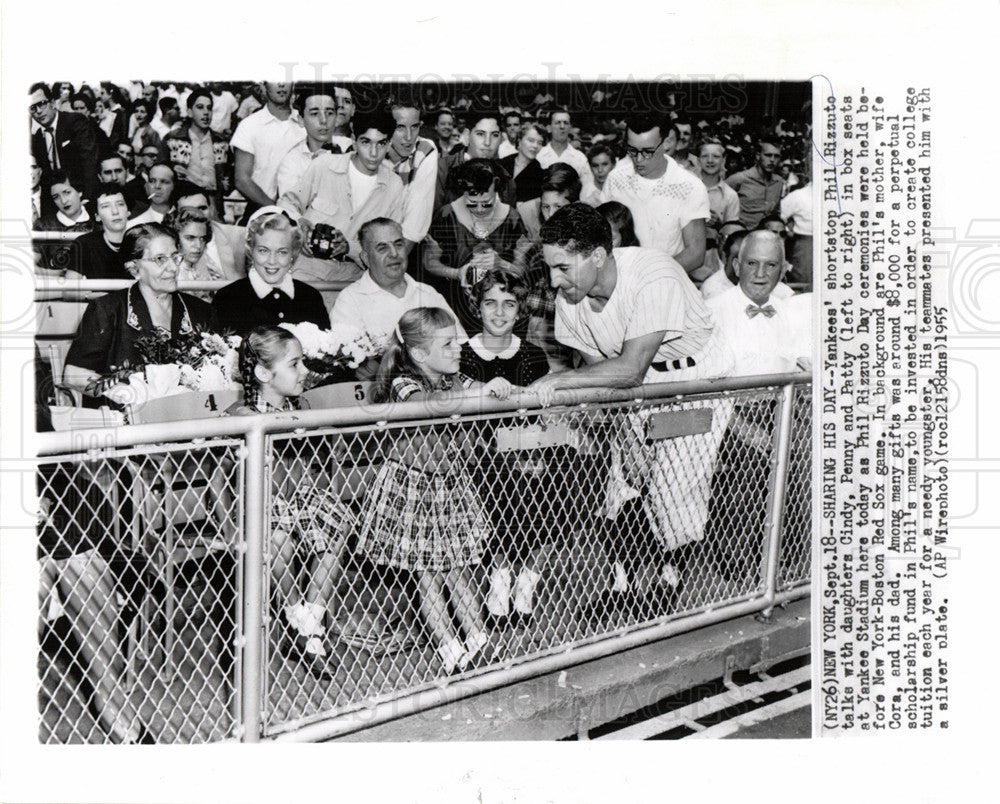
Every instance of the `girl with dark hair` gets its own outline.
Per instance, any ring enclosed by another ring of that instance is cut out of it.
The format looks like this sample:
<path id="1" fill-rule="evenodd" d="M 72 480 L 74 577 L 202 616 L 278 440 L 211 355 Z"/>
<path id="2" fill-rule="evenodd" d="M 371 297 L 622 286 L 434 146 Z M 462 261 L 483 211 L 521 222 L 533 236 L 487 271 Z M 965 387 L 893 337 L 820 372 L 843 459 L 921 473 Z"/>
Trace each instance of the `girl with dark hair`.
<path id="1" fill-rule="evenodd" d="M 493 428 L 484 423 L 482 432 L 483 453 L 477 469 L 476 481 L 493 521 L 496 537 L 490 545 L 490 588 L 486 598 L 487 611 L 498 621 L 510 614 L 511 603 L 519 616 L 531 618 L 535 588 L 541 577 L 539 566 L 540 549 L 558 518 L 552 516 L 560 495 L 553 493 L 545 450 L 534 451 L 529 457 L 517 452 L 499 453 L 494 449 Z M 523 305 L 528 289 L 521 279 L 505 272 L 491 271 L 471 289 L 484 329 L 462 346 L 461 371 L 484 383 L 501 376 L 516 386 L 526 387 L 549 372 L 544 351 L 514 334 L 515 325 L 522 317 Z"/>
<path id="2" fill-rule="evenodd" d="M 613 248 L 626 247 L 636 247 L 641 246 L 634 230 L 634 221 L 631 212 L 627 206 L 619 202 L 611 201 L 604 203 L 597 207 L 597 211 L 603 215 L 611 227 Z"/>
<path id="3" fill-rule="evenodd" d="M 293 448 L 302 443 L 284 442 L 288 455 L 276 444 L 273 464 L 270 521 L 271 572 L 289 633 L 281 646 L 303 660 L 317 677 L 333 677 L 325 621 L 341 571 L 341 557 L 346 540 L 356 523 L 353 514 L 339 498 L 329 478 L 324 476 L 320 461 L 312 461 L 307 465 Z M 240 372 L 244 386 L 244 404 L 233 411 L 241 415 L 298 410 L 306 376 L 301 343 L 288 329 L 266 325 L 253 328 L 244 338 L 239 351 Z M 304 594 L 293 570 L 297 551 L 308 574 Z"/>
<path id="4" fill-rule="evenodd" d="M 420 610 L 433 636 L 443 671 L 447 674 L 467 666 L 488 643 L 470 567 L 481 561 L 483 543 L 492 536 L 489 520 L 467 470 L 466 433 L 450 424 L 400 432 L 389 448 L 387 458 L 368 487 L 362 509 L 357 550 L 375 564 L 413 572 L 419 590 Z M 371 397 L 376 403 L 422 400 L 441 402 L 471 395 L 507 398 L 512 385 L 501 377 L 482 384 L 459 372 L 460 354 L 454 317 L 444 309 L 423 307 L 405 312 L 399 321 L 379 369 Z M 458 624 L 448 612 L 446 589 Z"/>

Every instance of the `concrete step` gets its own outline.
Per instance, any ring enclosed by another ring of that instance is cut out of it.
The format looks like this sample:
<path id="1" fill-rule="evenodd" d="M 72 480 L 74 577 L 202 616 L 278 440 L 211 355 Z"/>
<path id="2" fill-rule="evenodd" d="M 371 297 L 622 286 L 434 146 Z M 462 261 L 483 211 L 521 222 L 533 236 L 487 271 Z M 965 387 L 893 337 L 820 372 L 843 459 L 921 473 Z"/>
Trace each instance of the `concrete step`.
<path id="1" fill-rule="evenodd" d="M 741 670 L 758 671 L 791 656 L 806 653 L 810 645 L 809 598 L 777 608 L 766 622 L 748 615 L 527 680 L 338 737 L 337 741 L 356 742 L 381 741 L 432 741 L 555 740 L 571 737 L 586 739 L 591 730 L 697 686 Z"/>

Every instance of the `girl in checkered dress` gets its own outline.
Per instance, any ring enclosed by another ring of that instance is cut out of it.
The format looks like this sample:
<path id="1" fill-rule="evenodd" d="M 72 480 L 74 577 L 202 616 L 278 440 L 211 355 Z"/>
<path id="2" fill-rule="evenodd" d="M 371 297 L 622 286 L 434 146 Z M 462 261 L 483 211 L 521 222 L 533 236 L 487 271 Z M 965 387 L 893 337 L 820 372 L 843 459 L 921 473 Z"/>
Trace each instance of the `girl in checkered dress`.
<path id="1" fill-rule="evenodd" d="M 480 562 L 483 544 L 491 535 L 490 523 L 466 467 L 472 440 L 460 424 L 401 429 L 389 449 L 387 459 L 369 486 L 360 519 L 358 550 L 376 564 L 413 571 L 420 592 L 420 609 L 438 647 L 438 655 L 445 673 L 464 667 L 485 647 L 487 639 L 470 568 Z M 380 366 L 371 397 L 375 403 L 421 400 L 441 404 L 469 395 L 491 395 L 505 399 L 513 386 L 503 377 L 482 384 L 459 372 L 460 352 L 454 316 L 440 308 L 417 308 L 403 313 Z M 458 629 L 447 610 L 446 590 L 457 619 Z"/>
<path id="2" fill-rule="evenodd" d="M 296 439 L 275 444 L 272 468 L 272 502 L 270 514 L 271 570 L 274 584 L 279 593 L 291 638 L 286 643 L 320 676 L 332 675 L 324 660 L 328 653 L 323 622 L 341 572 L 341 556 L 347 536 L 356 524 L 354 515 L 338 496 L 316 460 L 316 452 L 307 441 Z M 245 391 L 244 405 L 236 411 L 246 415 L 299 410 L 306 375 L 301 344 L 289 330 L 268 325 L 256 327 L 247 334 L 240 347 L 240 369 Z M 304 596 L 293 571 L 295 551 L 302 553 L 308 574 Z M 314 458 L 306 463 L 308 454 Z"/>

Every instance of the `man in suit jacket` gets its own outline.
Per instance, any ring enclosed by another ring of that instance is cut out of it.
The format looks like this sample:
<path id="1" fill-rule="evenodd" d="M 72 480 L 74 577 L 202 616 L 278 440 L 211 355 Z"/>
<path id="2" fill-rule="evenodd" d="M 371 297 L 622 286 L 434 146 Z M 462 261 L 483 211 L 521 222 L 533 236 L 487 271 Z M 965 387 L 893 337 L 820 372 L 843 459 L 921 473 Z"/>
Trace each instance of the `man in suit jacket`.
<path id="1" fill-rule="evenodd" d="M 35 83 L 29 88 L 29 111 L 33 119 L 32 128 L 31 150 L 43 172 L 42 182 L 47 185 L 49 174 L 58 169 L 65 170 L 81 190 L 85 199 L 93 200 L 97 187 L 98 145 L 92 122 L 82 115 L 70 112 L 59 112 L 53 104 L 49 87 L 43 83 Z"/>

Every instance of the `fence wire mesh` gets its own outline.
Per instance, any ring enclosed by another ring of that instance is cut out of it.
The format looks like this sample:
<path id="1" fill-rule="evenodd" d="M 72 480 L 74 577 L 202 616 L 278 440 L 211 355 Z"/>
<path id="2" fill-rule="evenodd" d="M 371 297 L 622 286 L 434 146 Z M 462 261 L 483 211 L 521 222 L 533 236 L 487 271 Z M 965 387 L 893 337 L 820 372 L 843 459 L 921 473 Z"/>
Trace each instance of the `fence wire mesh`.
<path id="1" fill-rule="evenodd" d="M 264 439 L 264 567 L 262 613 L 262 668 L 242 667 L 243 621 L 243 566 L 247 484 L 246 443 L 242 437 L 101 451 L 40 459 L 38 472 L 40 599 L 39 705 L 41 742 L 192 742 L 240 739 L 244 673 L 261 674 L 263 736 L 273 736 L 327 718 L 648 626 L 766 595 L 770 501 L 774 495 L 782 388 L 764 388 L 679 399 L 594 405 L 277 433 Z M 779 591 L 804 583 L 810 572 L 811 438 L 810 385 L 795 387 L 777 578 Z"/>
<path id="2" fill-rule="evenodd" d="M 239 717 L 235 641 L 241 627 L 238 605 L 242 587 L 239 542 L 243 530 L 241 441 L 216 440 L 203 445 L 168 445 L 108 451 L 40 459 L 37 480 L 39 503 L 40 638 L 39 673 L 40 742 L 51 743 L 140 742 L 171 743 L 214 741 L 234 736 Z"/>
<path id="3" fill-rule="evenodd" d="M 779 388 L 665 402 L 560 409 L 277 435 L 268 439 L 272 477 L 266 528 L 267 593 L 264 734 L 279 734 L 321 719 L 649 625 L 765 594 L 768 502 L 773 486 Z M 786 505 L 786 519 L 795 527 L 794 556 L 782 559 L 786 587 L 808 576 L 808 456 L 797 456 L 796 510 Z M 808 449 L 808 405 L 801 433 L 791 451 Z"/>
<path id="4" fill-rule="evenodd" d="M 793 390 L 793 410 L 790 437 L 789 461 L 784 499 L 784 514 L 781 549 L 778 563 L 777 590 L 781 591 L 808 581 L 811 575 L 812 543 L 812 385 L 796 385 Z"/>

